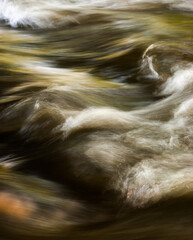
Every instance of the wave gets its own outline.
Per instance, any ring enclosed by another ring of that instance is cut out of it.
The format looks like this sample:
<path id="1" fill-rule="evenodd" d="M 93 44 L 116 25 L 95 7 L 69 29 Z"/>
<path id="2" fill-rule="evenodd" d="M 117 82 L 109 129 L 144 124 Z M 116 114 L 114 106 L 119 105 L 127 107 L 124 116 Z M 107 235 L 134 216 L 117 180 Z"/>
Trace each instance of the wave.
<path id="1" fill-rule="evenodd" d="M 27 0 L 0 0 L 0 20 L 5 22 L 12 27 L 20 27 L 18 26 L 37 28 L 54 28 L 63 25 L 67 24 L 72 23 L 80 24 L 83 19 L 87 16 L 95 14 L 108 14 L 103 10 L 134 10 L 132 9 L 138 10 L 154 8 L 159 7 L 161 5 L 180 10 L 193 11 L 192 0 L 182 0 L 178 1 L 172 0 L 158 0 L 153 2 L 149 0 L 122 0 L 118 2 L 114 0 L 108 0 L 104 1 L 98 0 L 94 0 L 90 1 L 86 0 L 79 1 L 67 0 L 52 0 L 48 1 L 42 0 L 39 1 L 35 0 L 25 1 Z"/>
<path id="2" fill-rule="evenodd" d="M 192 240 L 192 213 L 193 183 L 192 179 L 193 167 L 193 73 L 192 14 L 174 11 L 158 11 L 136 12 L 149 7 L 160 6 L 160 0 L 154 5 L 149 1 L 110 1 L 80 1 L 0 1 L 1 19 L 13 27 L 24 27 L 28 29 L 13 29 L 1 24 L 0 53 L 0 176 L 0 224 L 6 239 L 67 239 L 183 239 Z M 47 31 L 29 31 L 28 28 L 54 28 L 74 22 L 72 24 L 88 23 L 71 27 L 60 28 Z M 166 7 L 179 8 L 189 1 L 161 1 Z"/>
<path id="3" fill-rule="evenodd" d="M 43 85 L 45 89 L 12 105 L 2 111 L 0 121 L 3 131 L 7 132 L 12 131 L 17 132 L 24 141 L 43 143 L 48 145 L 53 141 L 58 143 L 55 150 L 60 156 L 59 163 L 52 162 L 50 167 L 55 169 L 60 179 L 64 180 L 63 172 L 57 170 L 57 165 L 61 164 L 64 170 L 66 163 L 70 172 L 70 178 L 88 187 L 91 185 L 93 189 L 101 188 L 105 191 L 110 190 L 119 192 L 132 207 L 143 207 L 163 199 L 175 196 L 182 196 L 192 192 L 193 188 L 192 179 L 193 168 L 191 164 L 193 155 L 192 150 L 192 120 L 193 110 L 192 106 L 193 66 L 180 58 L 173 69 L 173 61 L 167 68 L 172 69 L 170 76 L 164 78 L 161 70 L 156 69 L 156 77 L 153 69 L 160 60 L 159 68 L 163 62 L 162 55 L 159 55 L 159 48 L 167 50 L 168 43 L 161 42 L 148 47 L 143 55 L 142 70 L 146 72 L 149 70 L 154 76 L 147 75 L 151 81 L 158 80 L 156 95 L 166 98 L 139 110 L 123 111 L 107 107 L 94 107 L 88 96 L 96 96 L 94 84 L 95 79 L 90 74 L 77 72 L 70 70 L 60 69 L 38 62 L 32 64 L 24 62 L 24 67 L 28 69 L 34 79 L 39 76 L 42 82 L 38 81 L 38 85 Z M 117 86 L 117 93 L 123 90 Z M 156 52 L 158 56 L 155 62 L 154 58 Z M 190 50 L 188 58 L 193 56 Z M 105 90 L 100 90 L 105 96 Z M 166 61 L 168 66 L 169 54 Z M 153 61 L 148 61 L 151 56 Z M 180 67 L 184 62 L 184 68 Z M 174 53 L 178 56 L 176 49 Z"/>

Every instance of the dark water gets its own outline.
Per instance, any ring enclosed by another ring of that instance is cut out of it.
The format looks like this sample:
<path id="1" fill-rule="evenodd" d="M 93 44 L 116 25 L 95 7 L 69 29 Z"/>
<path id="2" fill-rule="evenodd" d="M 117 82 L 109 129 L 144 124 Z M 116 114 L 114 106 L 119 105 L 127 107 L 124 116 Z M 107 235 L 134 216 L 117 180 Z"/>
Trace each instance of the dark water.
<path id="1" fill-rule="evenodd" d="M 59 0 L 43 1 L 0 0 L 0 180 L 0 240 L 20 239 L 49 240 L 76 239 L 162 240 L 193 240 L 193 69 L 193 18 L 191 1 L 113 1 L 65 1 Z"/>

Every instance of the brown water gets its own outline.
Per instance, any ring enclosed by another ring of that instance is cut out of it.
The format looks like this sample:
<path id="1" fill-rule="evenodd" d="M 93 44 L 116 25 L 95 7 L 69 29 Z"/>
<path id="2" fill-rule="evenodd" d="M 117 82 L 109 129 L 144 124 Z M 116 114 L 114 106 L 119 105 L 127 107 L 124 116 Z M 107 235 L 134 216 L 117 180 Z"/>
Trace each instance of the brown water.
<path id="1" fill-rule="evenodd" d="M 193 240 L 193 235 L 193 142 L 193 29 L 192 1 L 120 1 L 71 1 L 53 0 L 49 2 L 41 1 L 0 0 L 0 180 L 0 240 L 20 239 L 51 240 L 76 239 L 162 240 Z"/>

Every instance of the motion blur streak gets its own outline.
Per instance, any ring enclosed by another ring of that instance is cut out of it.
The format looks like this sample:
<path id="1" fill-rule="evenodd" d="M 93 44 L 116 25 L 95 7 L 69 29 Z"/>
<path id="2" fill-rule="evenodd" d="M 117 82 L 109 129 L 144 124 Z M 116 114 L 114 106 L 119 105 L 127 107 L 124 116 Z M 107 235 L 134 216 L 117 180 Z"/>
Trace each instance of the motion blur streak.
<path id="1" fill-rule="evenodd" d="M 143 0 L 81 0 L 0 0 L 0 240 L 60 240 L 64 239 L 73 240 L 82 239 L 121 240 L 193 240 L 193 235 L 193 88 L 193 6 L 191 0 L 161 0 L 157 1 Z"/>

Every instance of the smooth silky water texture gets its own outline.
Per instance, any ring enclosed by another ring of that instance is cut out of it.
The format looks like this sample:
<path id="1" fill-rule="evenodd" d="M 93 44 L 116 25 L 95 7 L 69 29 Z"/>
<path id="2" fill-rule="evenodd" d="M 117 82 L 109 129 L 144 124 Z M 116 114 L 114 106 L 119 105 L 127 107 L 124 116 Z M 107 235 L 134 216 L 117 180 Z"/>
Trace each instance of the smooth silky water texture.
<path id="1" fill-rule="evenodd" d="M 103 1 L 97 0 L 88 1 L 52 0 L 48 1 L 40 0 L 0 0 L 0 227 L 0 240 L 24 239 L 41 240 L 79 239 L 162 240 L 193 240 L 193 234 L 193 59 L 193 6 L 191 0 L 164 0 L 160 1 L 140 0 Z"/>

